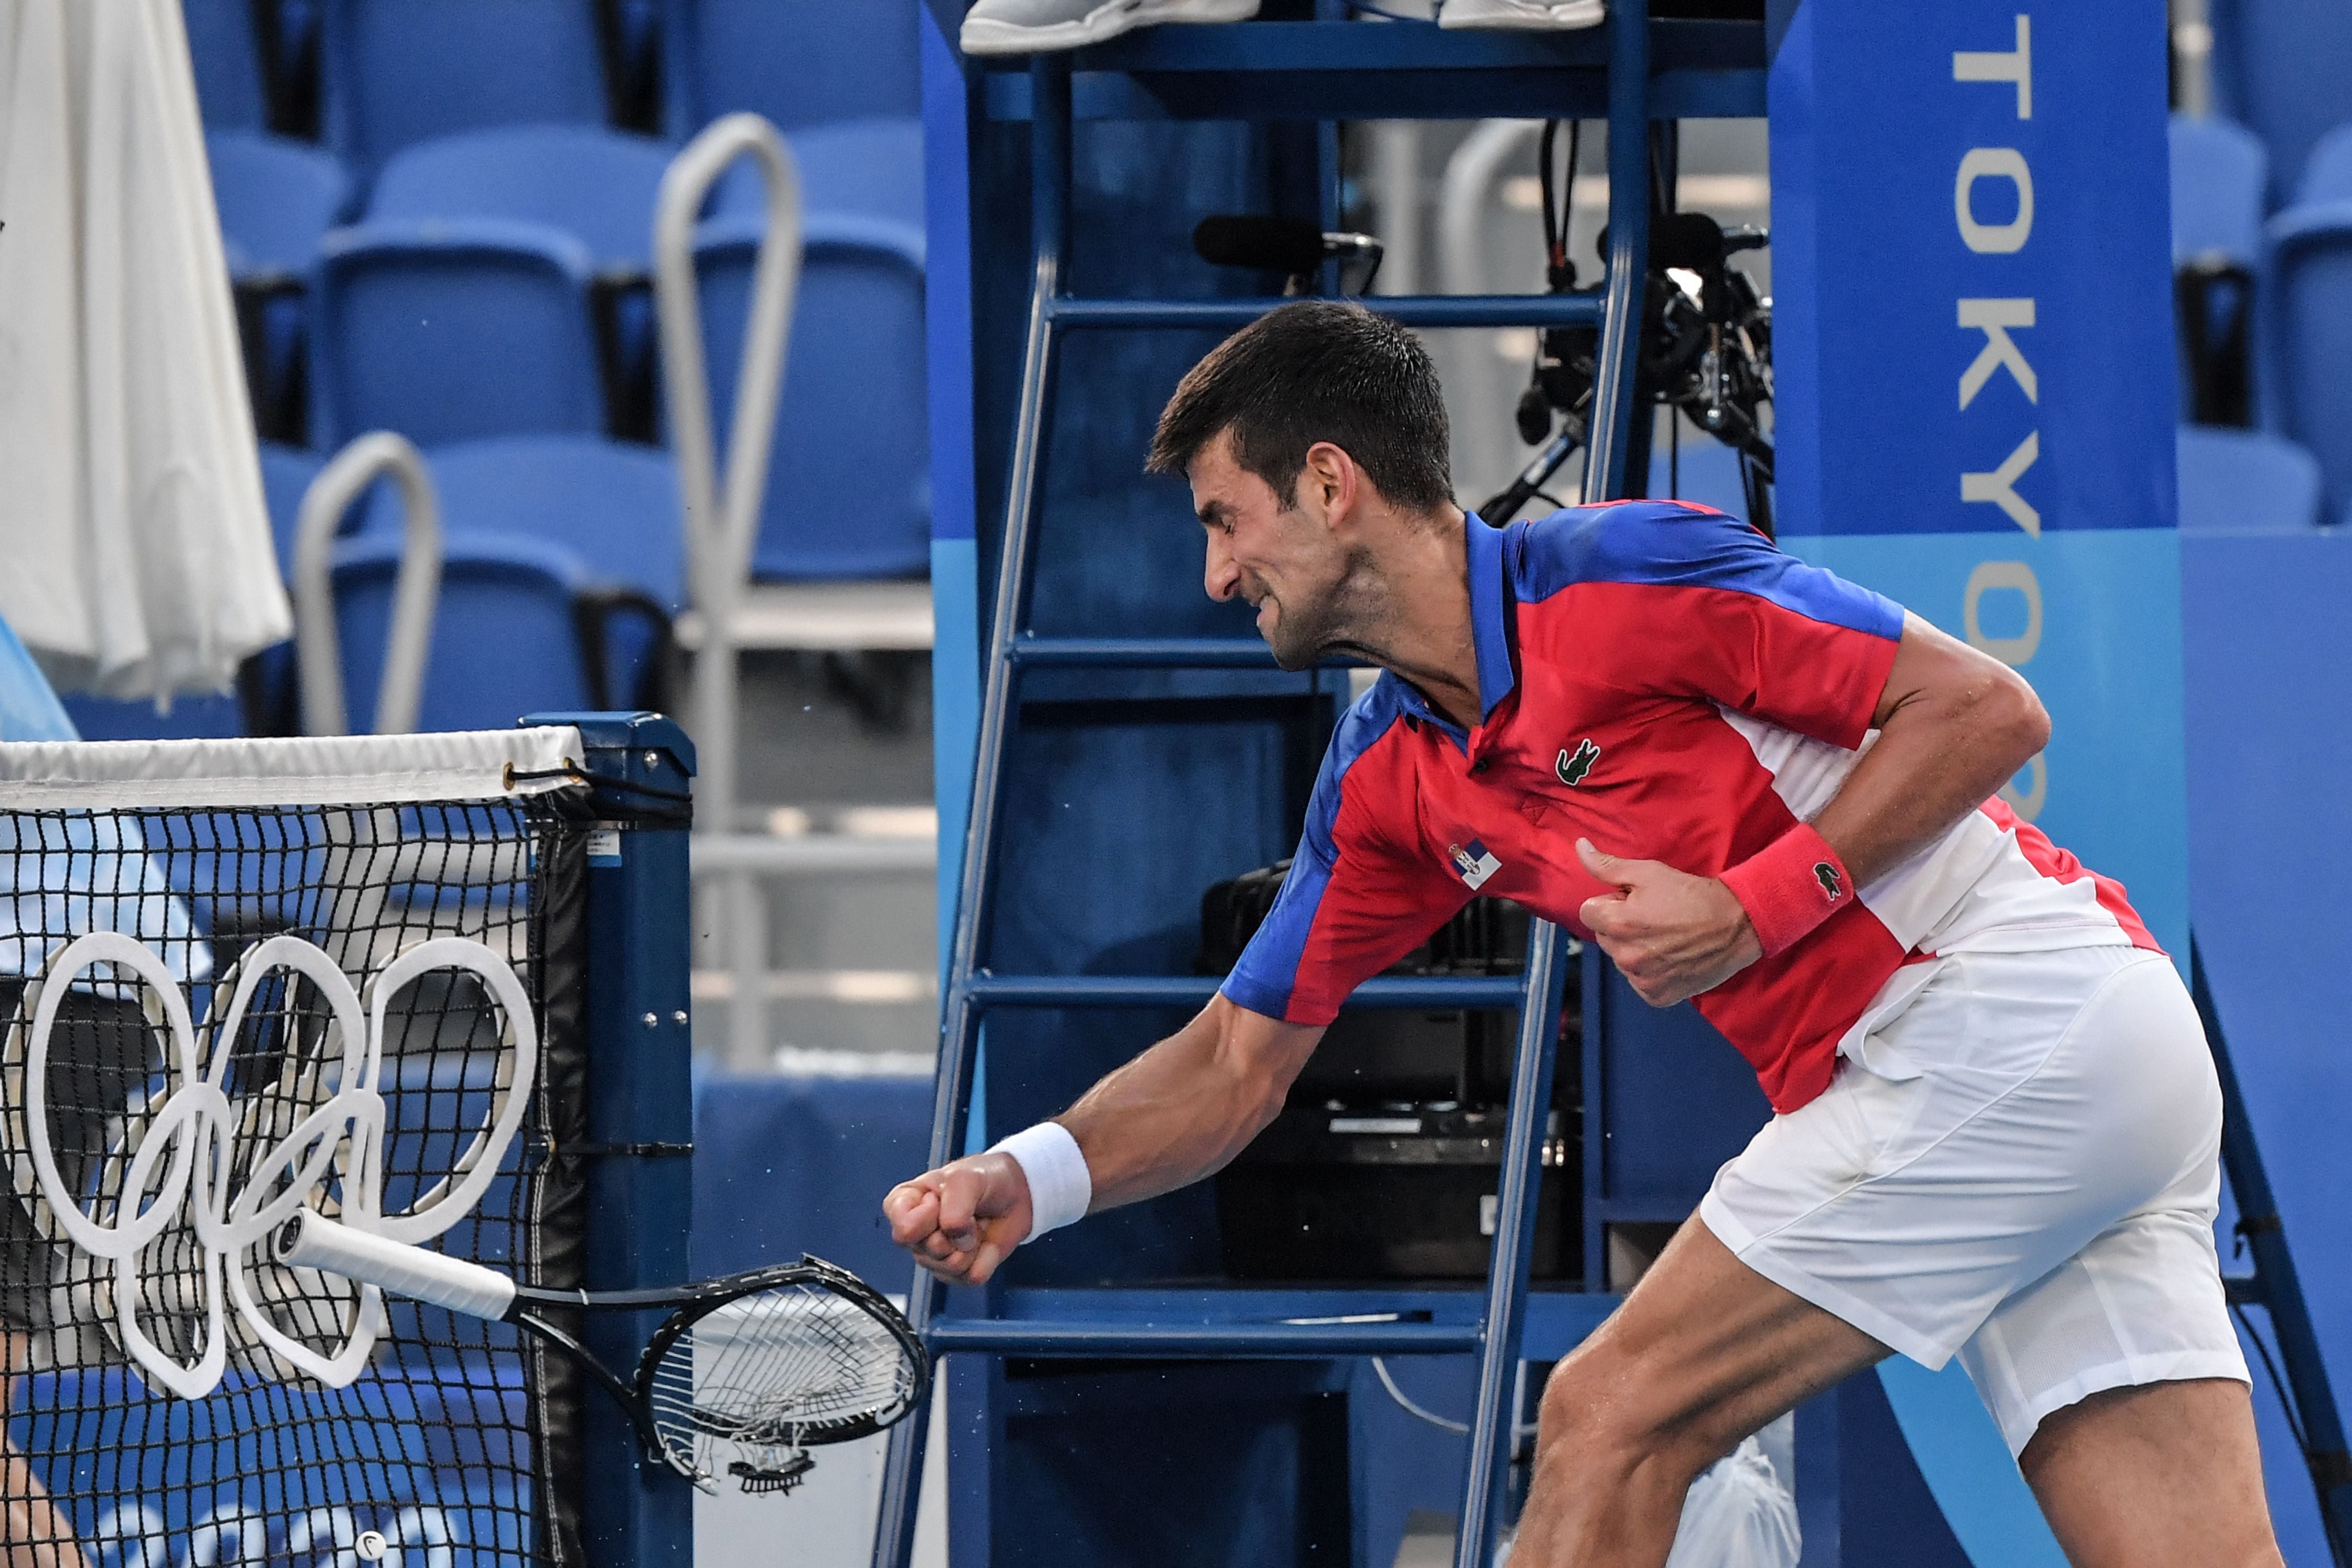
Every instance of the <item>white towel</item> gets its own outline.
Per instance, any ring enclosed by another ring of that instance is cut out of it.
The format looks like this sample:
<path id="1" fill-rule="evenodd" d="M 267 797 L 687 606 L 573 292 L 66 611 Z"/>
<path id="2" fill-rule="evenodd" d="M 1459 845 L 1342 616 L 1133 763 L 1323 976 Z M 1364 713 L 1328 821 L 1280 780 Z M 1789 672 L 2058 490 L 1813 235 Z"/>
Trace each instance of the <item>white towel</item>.
<path id="1" fill-rule="evenodd" d="M 243 658 L 289 635 L 292 622 L 269 534 L 227 276 L 178 0 L 0 0 L 0 609 L 59 689 L 163 700 L 176 692 L 226 690 Z"/>

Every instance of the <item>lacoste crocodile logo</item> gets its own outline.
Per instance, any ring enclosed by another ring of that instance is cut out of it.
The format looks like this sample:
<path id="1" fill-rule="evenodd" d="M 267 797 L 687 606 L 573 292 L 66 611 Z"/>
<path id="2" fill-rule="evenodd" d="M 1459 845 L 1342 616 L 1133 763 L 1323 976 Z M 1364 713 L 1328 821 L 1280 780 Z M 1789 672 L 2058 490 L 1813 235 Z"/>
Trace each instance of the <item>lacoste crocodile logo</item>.
<path id="1" fill-rule="evenodd" d="M 1830 901 L 1835 904 L 1843 895 L 1844 889 L 1837 868 L 1828 861 L 1815 863 L 1812 868 L 1813 874 Z"/>
<path id="2" fill-rule="evenodd" d="M 1565 749 L 1560 751 L 1556 761 L 1556 773 L 1564 784 L 1573 787 L 1582 782 L 1601 755 L 1601 748 L 1588 737 L 1580 741 L 1573 753 Z"/>

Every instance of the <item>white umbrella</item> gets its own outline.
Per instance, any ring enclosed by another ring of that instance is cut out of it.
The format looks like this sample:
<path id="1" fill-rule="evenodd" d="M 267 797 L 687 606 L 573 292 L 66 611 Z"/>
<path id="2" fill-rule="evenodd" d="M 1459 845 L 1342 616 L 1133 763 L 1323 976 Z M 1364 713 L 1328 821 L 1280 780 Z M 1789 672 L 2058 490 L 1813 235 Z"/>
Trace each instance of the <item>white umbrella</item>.
<path id="1" fill-rule="evenodd" d="M 0 0 L 0 610 L 58 687 L 133 698 L 227 689 L 244 657 L 290 635 L 291 621 L 269 534 L 227 277 L 179 0 Z"/>

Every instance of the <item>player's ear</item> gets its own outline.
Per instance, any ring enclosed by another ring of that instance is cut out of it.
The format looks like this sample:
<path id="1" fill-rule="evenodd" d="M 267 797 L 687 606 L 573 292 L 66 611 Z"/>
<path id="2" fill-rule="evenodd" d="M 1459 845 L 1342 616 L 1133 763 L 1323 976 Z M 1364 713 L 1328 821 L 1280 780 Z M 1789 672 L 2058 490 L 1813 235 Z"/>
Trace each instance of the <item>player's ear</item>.
<path id="1" fill-rule="evenodd" d="M 1343 528 L 1352 521 L 1361 492 L 1360 471 L 1346 451 L 1332 442 L 1321 441 L 1309 446 L 1297 482 L 1299 502 L 1328 528 Z"/>

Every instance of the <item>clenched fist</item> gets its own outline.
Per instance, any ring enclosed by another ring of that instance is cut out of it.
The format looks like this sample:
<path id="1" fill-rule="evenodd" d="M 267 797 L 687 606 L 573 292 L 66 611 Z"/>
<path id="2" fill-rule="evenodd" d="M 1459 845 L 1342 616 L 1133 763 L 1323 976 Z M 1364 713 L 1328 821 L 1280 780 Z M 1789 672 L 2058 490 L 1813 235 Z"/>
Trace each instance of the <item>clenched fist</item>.
<path id="1" fill-rule="evenodd" d="M 1008 1154 L 992 1152 L 959 1160 L 893 1187 L 881 1204 L 895 1242 L 909 1249 L 922 1268 L 955 1284 L 983 1285 L 1013 1248 L 1029 1235 L 1033 1225 L 1032 1201 L 1026 1178 L 1019 1163 Z"/>

